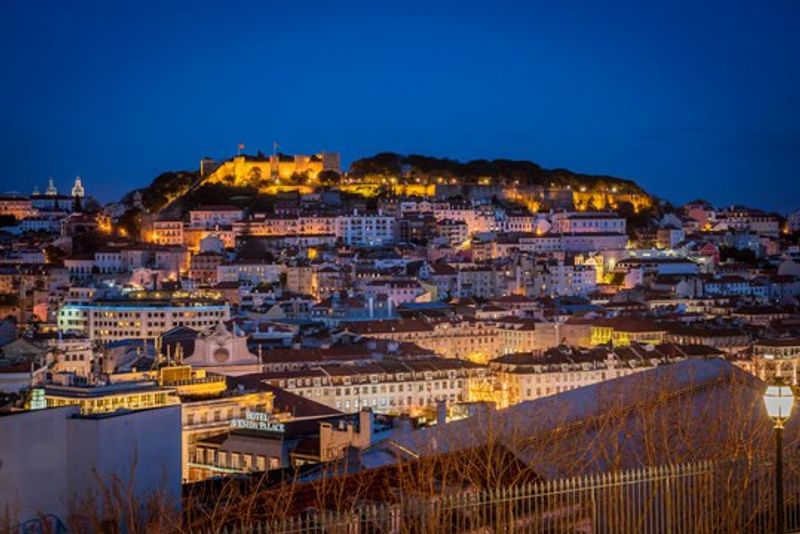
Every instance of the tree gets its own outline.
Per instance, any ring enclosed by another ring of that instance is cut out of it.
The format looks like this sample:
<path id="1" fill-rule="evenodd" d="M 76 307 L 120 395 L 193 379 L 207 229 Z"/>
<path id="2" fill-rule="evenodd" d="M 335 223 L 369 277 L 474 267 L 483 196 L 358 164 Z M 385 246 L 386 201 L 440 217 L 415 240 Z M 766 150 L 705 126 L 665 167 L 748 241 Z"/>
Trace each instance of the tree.
<path id="1" fill-rule="evenodd" d="M 91 231 L 79 234 L 73 236 L 72 247 L 73 254 L 80 255 L 90 255 L 95 253 L 107 240 L 107 236 L 105 236 L 96 231 Z"/>
<path id="2" fill-rule="evenodd" d="M 309 176 L 307 172 L 301 172 L 303 173 L 294 172 L 289 179 L 292 184 L 298 185 L 302 185 L 307 183 L 309 179 Z"/>
<path id="3" fill-rule="evenodd" d="M 136 208 L 131 208 L 124 213 L 119 219 L 117 225 L 119 233 L 122 237 L 128 237 L 134 239 L 138 237 L 140 233 L 142 218 L 142 211 Z"/>
<path id="4" fill-rule="evenodd" d="M 339 183 L 341 177 L 339 173 L 333 170 L 322 170 L 318 175 L 317 179 L 321 185 L 335 185 Z"/>
<path id="5" fill-rule="evenodd" d="M 731 261 L 743 263 L 750 265 L 756 266 L 760 263 L 759 259 L 754 251 L 750 249 L 738 249 L 733 247 L 721 246 L 720 249 L 720 260 L 723 262 L 730 260 Z"/>
<path id="6" fill-rule="evenodd" d="M 44 252 L 47 264 L 57 266 L 63 266 L 65 254 L 63 250 L 53 245 L 49 245 L 44 248 Z"/>
<path id="7" fill-rule="evenodd" d="M 257 187 L 261 184 L 263 178 L 262 173 L 262 169 L 259 167 L 253 167 L 250 171 L 248 175 L 248 185 L 251 185 Z"/>

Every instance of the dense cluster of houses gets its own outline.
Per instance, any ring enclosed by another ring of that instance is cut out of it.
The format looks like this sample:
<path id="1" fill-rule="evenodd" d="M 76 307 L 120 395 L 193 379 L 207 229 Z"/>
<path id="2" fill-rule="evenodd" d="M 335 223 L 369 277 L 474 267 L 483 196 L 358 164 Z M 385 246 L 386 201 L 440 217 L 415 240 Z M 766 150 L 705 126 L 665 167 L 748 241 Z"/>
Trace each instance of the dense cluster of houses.
<path id="1" fill-rule="evenodd" d="M 800 360 L 800 240 L 796 214 L 787 218 L 743 207 L 719 208 L 697 201 L 633 227 L 620 210 L 586 211 L 563 205 L 538 213 L 507 200 L 478 195 L 472 199 L 388 196 L 368 201 L 333 190 L 275 197 L 271 210 L 255 211 L 231 205 L 198 206 L 177 217 L 143 211 L 138 237 L 113 231 L 123 213 L 117 207 L 91 211 L 82 206 L 83 188 L 78 180 L 68 202 L 51 189 L 43 196 L 0 198 L 0 211 L 18 221 L 3 232 L 0 265 L 0 390 L 6 411 L 32 412 L 39 408 L 76 407 L 82 417 L 180 406 L 177 428 L 181 480 L 188 481 L 230 474 L 286 468 L 333 460 L 352 447 L 367 448 L 385 437 L 466 416 L 483 406 L 501 409 L 686 360 L 723 358 L 764 379 L 779 373 L 797 383 Z M 78 234 L 98 236 L 93 250 L 74 251 L 72 245 Z M 41 217 L 56 218 L 59 224 L 33 225 Z"/>

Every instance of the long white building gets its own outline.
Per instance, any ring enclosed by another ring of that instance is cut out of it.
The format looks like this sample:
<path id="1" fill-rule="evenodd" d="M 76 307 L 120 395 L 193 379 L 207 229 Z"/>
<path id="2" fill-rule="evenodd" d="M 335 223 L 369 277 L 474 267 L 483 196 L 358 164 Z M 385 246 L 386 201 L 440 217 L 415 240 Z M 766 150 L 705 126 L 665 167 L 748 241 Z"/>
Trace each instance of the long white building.
<path id="1" fill-rule="evenodd" d="M 341 216 L 336 218 L 336 238 L 341 238 L 346 245 L 363 246 L 378 246 L 391 243 L 396 239 L 396 221 L 395 217 L 378 214 L 374 215 L 363 215 L 356 214 L 348 216 Z"/>
<path id="2" fill-rule="evenodd" d="M 68 303 L 61 306 L 58 312 L 58 329 L 62 332 L 80 332 L 92 340 L 111 341 L 126 339 L 154 339 L 163 333 L 177 326 L 185 326 L 198 330 L 212 326 L 231 317 L 228 302 L 205 300 L 161 300 L 125 299 L 76 304 Z"/>
<path id="3" fill-rule="evenodd" d="M 453 402 L 464 402 L 469 400 L 470 385 L 487 377 L 485 367 L 462 360 L 432 357 L 415 360 L 386 360 L 357 365 L 323 365 L 310 370 L 266 373 L 257 376 L 262 382 L 282 388 L 330 407 L 347 412 L 368 408 L 380 413 L 415 413 L 422 409 L 434 407 L 438 401 Z"/>

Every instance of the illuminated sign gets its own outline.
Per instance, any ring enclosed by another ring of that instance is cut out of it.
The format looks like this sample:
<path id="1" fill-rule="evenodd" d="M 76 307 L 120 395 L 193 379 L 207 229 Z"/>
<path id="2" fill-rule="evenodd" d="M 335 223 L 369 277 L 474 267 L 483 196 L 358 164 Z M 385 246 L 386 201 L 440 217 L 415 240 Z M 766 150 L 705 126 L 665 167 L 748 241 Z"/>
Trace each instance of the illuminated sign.
<path id="1" fill-rule="evenodd" d="M 285 432 L 285 425 L 281 423 L 270 421 L 270 415 L 262 412 L 254 412 L 249 410 L 245 412 L 245 419 L 235 419 L 231 420 L 231 427 L 235 429 L 243 429 L 267 432 L 274 432 L 281 433 Z"/>

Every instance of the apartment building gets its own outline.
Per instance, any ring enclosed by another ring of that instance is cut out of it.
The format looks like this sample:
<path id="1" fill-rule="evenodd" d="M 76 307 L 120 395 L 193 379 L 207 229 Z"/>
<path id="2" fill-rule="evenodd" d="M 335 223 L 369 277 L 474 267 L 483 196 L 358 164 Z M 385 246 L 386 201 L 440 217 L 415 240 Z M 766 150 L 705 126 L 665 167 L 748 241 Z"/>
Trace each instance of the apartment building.
<path id="1" fill-rule="evenodd" d="M 336 237 L 341 239 L 346 246 L 379 246 L 395 242 L 397 233 L 396 226 L 397 220 L 393 217 L 380 214 L 360 215 L 356 213 L 353 215 L 336 217 Z"/>
<path id="2" fill-rule="evenodd" d="M 205 206 L 189 211 L 189 225 L 193 228 L 203 228 L 207 229 L 214 228 L 218 226 L 230 226 L 243 219 L 244 211 L 240 208 L 234 206 L 221 205 L 217 206 Z"/>
<path id="3" fill-rule="evenodd" d="M 367 408 L 380 413 L 416 413 L 423 409 L 434 407 L 438 401 L 464 402 L 469 400 L 469 388 L 473 381 L 482 380 L 486 375 L 485 367 L 467 361 L 432 357 L 413 360 L 396 360 L 388 359 L 355 365 L 322 365 L 317 368 L 300 371 L 265 373 L 259 377 L 263 382 L 286 390 L 338 410 L 349 412 Z"/>
<path id="4" fill-rule="evenodd" d="M 228 302 L 198 299 L 160 299 L 136 298 L 99 301 L 88 303 L 65 303 L 59 308 L 57 322 L 58 330 L 64 332 L 79 332 L 91 339 L 105 342 L 126 339 L 155 339 L 163 333 L 177 326 L 186 326 L 199 330 L 213 326 L 230 318 L 230 308 Z"/>
<path id="5" fill-rule="evenodd" d="M 220 264 L 217 268 L 217 282 L 243 282 L 254 285 L 277 282 L 280 278 L 281 274 L 286 271 L 286 266 L 282 264 L 278 264 L 258 262 L 237 261 L 233 262 Z"/>
<path id="6" fill-rule="evenodd" d="M 497 397 L 509 405 L 552 395 L 654 368 L 659 365 L 678 361 L 691 357 L 718 357 L 718 351 L 707 347 L 682 347 L 671 345 L 647 346 L 635 345 L 624 348 L 604 348 L 584 349 L 560 346 L 541 353 L 517 353 L 504 355 L 489 362 L 489 368 L 495 373 Z"/>
<path id="7" fill-rule="evenodd" d="M 445 358 L 469 360 L 473 362 L 482 363 L 513 350 L 529 350 L 533 347 L 535 327 L 532 321 L 509 317 L 496 320 L 479 320 L 468 318 L 433 320 L 409 319 L 362 321 L 344 324 L 346 331 L 359 335 L 402 342 L 410 342 Z"/>
<path id="8" fill-rule="evenodd" d="M 626 234 L 626 220 L 615 213 L 609 212 L 563 212 L 554 214 L 551 218 L 552 224 L 552 231 L 562 234 L 570 234 L 575 233 L 579 234 L 590 233 L 607 233 Z"/>
<path id="9" fill-rule="evenodd" d="M 8 196 L 0 196 L 0 215 L 9 215 L 15 217 L 16 220 L 20 220 L 28 217 L 34 216 L 36 212 L 32 206 L 32 203 L 30 199 L 26 197 Z"/>
<path id="10" fill-rule="evenodd" d="M 164 220 L 162 221 L 154 221 L 152 224 L 152 233 L 148 241 L 161 245 L 184 245 L 184 224 L 182 221 Z"/>

